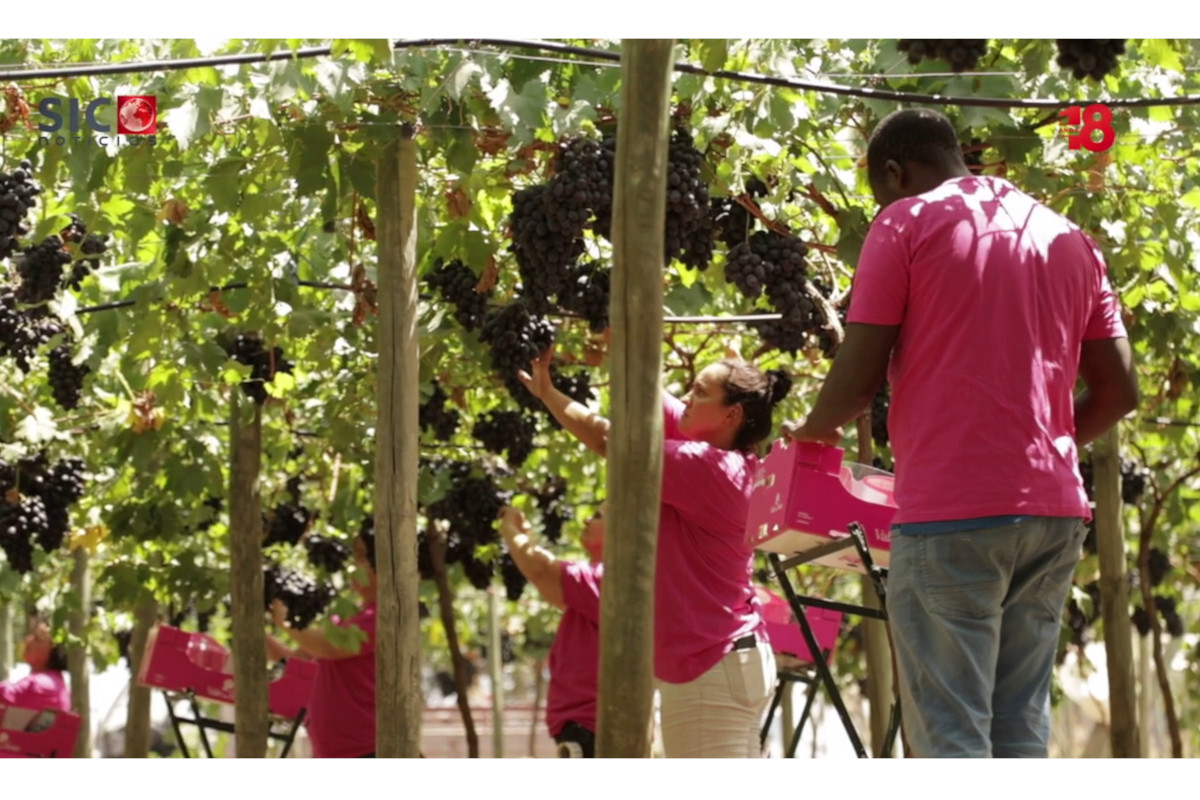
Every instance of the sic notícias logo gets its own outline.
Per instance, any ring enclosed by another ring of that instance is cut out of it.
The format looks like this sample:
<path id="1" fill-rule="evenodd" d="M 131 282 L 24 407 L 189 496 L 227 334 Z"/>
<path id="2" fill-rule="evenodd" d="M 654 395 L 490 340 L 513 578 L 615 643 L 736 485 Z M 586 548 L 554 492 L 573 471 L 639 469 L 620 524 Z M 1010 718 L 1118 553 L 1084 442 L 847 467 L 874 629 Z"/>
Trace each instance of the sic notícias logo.
<path id="1" fill-rule="evenodd" d="M 77 142 L 81 139 L 77 134 L 82 131 L 94 134 L 107 134 L 112 132 L 112 126 L 99 118 L 102 109 L 114 105 L 114 98 L 99 97 L 87 102 L 74 98 L 52 96 L 41 99 L 37 107 L 44 120 L 37 125 L 38 129 L 45 134 L 60 134 L 54 138 L 58 144 L 65 144 L 68 138 L 59 133 L 65 128 Z M 152 143 L 157 130 L 157 96 L 138 96 L 119 96 L 115 97 L 116 117 L 116 133 L 129 136 L 148 136 Z M 97 140 L 108 138 L 100 135 Z M 108 141 L 99 141 L 103 146 Z M 42 139 L 50 140 L 49 135 Z"/>

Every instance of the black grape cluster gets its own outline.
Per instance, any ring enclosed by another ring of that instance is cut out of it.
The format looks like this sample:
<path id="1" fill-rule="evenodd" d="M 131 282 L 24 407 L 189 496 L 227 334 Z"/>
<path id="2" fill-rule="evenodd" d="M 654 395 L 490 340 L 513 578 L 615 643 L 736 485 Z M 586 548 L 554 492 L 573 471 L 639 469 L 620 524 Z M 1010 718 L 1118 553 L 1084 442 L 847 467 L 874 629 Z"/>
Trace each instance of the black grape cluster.
<path id="1" fill-rule="evenodd" d="M 47 316 L 33 315 L 19 308 L 17 294 L 10 286 L 0 286 L 0 355 L 13 357 L 15 362 L 22 372 L 28 373 L 30 369 L 30 360 L 41 346 L 45 345 L 54 337 L 64 332 L 64 327 L 57 319 Z"/>
<path id="2" fill-rule="evenodd" d="M 725 272 L 726 282 L 734 284 L 750 299 L 758 298 L 764 291 L 771 308 L 781 315 L 781 319 L 752 323 L 768 347 L 793 354 L 805 346 L 811 334 L 819 337 L 823 329 L 822 314 L 806 289 L 806 265 L 807 247 L 798 239 L 772 231 L 756 231 L 747 240 L 728 250 Z"/>
<path id="3" fill-rule="evenodd" d="M 48 380 L 54 400 L 64 410 L 74 410 L 80 402 L 85 377 L 91 372 L 91 368 L 83 363 L 77 364 L 73 362 L 72 346 L 68 341 L 52 349 L 49 354 Z"/>
<path id="4" fill-rule="evenodd" d="M 875 444 L 881 447 L 887 446 L 889 442 L 888 429 L 888 413 L 890 402 L 890 393 L 888 385 L 885 381 L 871 401 L 871 428 L 872 438 Z"/>
<path id="5" fill-rule="evenodd" d="M 82 282 L 91 272 L 99 269 L 99 257 L 107 251 L 109 235 L 100 236 L 88 232 L 87 226 L 77 214 L 69 214 L 71 223 L 59 233 L 65 243 L 77 243 L 82 254 L 87 257 L 76 260 L 64 282 L 65 286 L 76 291 L 80 290 Z"/>
<path id="6" fill-rule="evenodd" d="M 981 57 L 986 53 L 988 40 L 962 39 L 934 39 L 930 40 L 912 39 L 901 39 L 896 43 L 899 50 L 907 53 L 907 60 L 913 65 L 917 64 L 923 59 L 940 59 L 949 63 L 954 72 L 974 69 Z"/>
<path id="7" fill-rule="evenodd" d="M 337 538 L 315 534 L 307 537 L 304 542 L 309 563 L 318 568 L 330 574 L 337 573 L 343 570 L 346 562 L 352 554 L 351 549 L 345 542 Z"/>
<path id="8" fill-rule="evenodd" d="M 583 227 L 563 229 L 560 225 L 561 218 L 552 214 L 553 202 L 549 183 L 519 190 L 513 197 L 513 212 L 510 219 L 513 241 L 510 250 L 516 257 L 522 281 L 522 295 L 533 309 L 543 314 L 550 309 L 550 299 L 568 284 L 571 264 L 584 252 Z"/>
<path id="9" fill-rule="evenodd" d="M 419 424 L 421 428 L 432 432 L 437 440 L 447 442 L 458 429 L 460 418 L 459 411 L 446 407 L 449 397 L 444 391 L 438 382 L 434 380 L 432 394 L 428 400 L 419 406 Z"/>
<path id="10" fill-rule="evenodd" d="M 1118 57 L 1125 53 L 1125 40 L 1057 39 L 1057 64 L 1062 68 L 1071 70 L 1074 78 L 1082 80 L 1088 76 L 1098 82 L 1105 76 L 1116 69 Z"/>
<path id="11" fill-rule="evenodd" d="M 588 322 L 589 328 L 593 333 L 600 333 L 609 327 L 609 314 L 611 279 L 611 269 L 594 262 L 584 262 L 573 268 L 569 284 L 558 295 L 559 304 L 562 308 L 580 315 Z"/>
<path id="12" fill-rule="evenodd" d="M 0 546 L 5 552 L 11 567 L 22 575 L 32 570 L 32 552 L 35 541 L 45 552 L 53 552 L 62 546 L 70 526 L 70 509 L 82 496 L 86 488 L 83 461 L 76 458 L 62 459 L 51 465 L 45 452 L 20 459 L 15 465 L 0 461 Z M 17 502 L 10 502 L 15 490 Z"/>
<path id="13" fill-rule="evenodd" d="M 495 481 L 495 476 L 482 467 L 455 461 L 442 461 L 433 466 L 448 474 L 450 485 L 446 494 L 427 508 L 429 518 L 445 520 L 449 526 L 446 547 L 446 564 L 460 563 L 469 581 L 478 588 L 485 588 L 490 584 L 495 562 L 478 559 L 475 554 L 476 547 L 497 543 L 498 537 L 494 524 L 501 509 L 511 501 L 512 492 L 500 490 Z"/>
<path id="14" fill-rule="evenodd" d="M 537 429 L 536 421 L 531 417 L 519 411 L 508 411 L 501 410 L 488 413 L 476 421 L 472 432 L 474 437 L 480 441 L 489 452 L 506 455 L 508 466 L 515 468 L 523 464 L 534 449 L 533 439 Z"/>
<path id="15" fill-rule="evenodd" d="M 297 545 L 316 515 L 297 501 L 279 503 L 272 512 L 263 514 L 264 535 L 263 546 L 267 547 L 276 544 Z"/>
<path id="16" fill-rule="evenodd" d="M 707 268 L 712 252 L 712 243 L 716 230 L 709 216 L 710 202 L 709 189 L 704 177 L 704 155 L 696 149 L 690 132 L 683 128 L 677 128 L 672 135 L 668 150 L 664 264 L 669 264 L 671 260 L 683 256 L 684 264 L 700 270 Z"/>
<path id="17" fill-rule="evenodd" d="M 500 556 L 500 571 L 505 586 L 507 599 L 514 602 L 519 600 L 527 583 L 527 579 L 517 566 L 510 554 L 505 553 Z"/>
<path id="18" fill-rule="evenodd" d="M 504 377 L 515 377 L 518 370 L 528 371 L 531 363 L 553 344 L 555 337 L 554 326 L 542 316 L 533 313 L 532 308 L 523 300 L 518 300 L 490 312 L 482 327 L 479 338 L 490 347 L 492 367 Z"/>
<path id="19" fill-rule="evenodd" d="M 473 331 L 482 325 L 488 311 L 487 304 L 494 290 L 483 293 L 476 292 L 479 279 L 469 267 L 457 260 L 446 263 L 439 258 L 425 280 L 429 286 L 439 291 L 443 299 L 455 307 L 455 320 L 468 331 Z"/>
<path id="20" fill-rule="evenodd" d="M 1172 565 L 1169 557 L 1161 550 L 1157 548 L 1151 548 L 1148 555 L 1148 566 L 1150 575 L 1151 585 L 1155 587 L 1159 586 L 1165 579 L 1172 569 Z"/>
<path id="21" fill-rule="evenodd" d="M 730 249 L 744 243 L 755 229 L 755 220 L 749 211 L 732 197 L 724 197 L 711 199 L 709 217 L 716 230 L 718 239 Z M 766 196 L 769 190 L 764 182 L 753 176 L 746 183 L 746 194 L 755 199 Z"/>
<path id="22" fill-rule="evenodd" d="M 284 358 L 284 350 L 276 345 L 268 353 L 260 336 L 248 334 L 238 334 L 227 347 L 228 354 L 237 362 L 252 368 L 250 379 L 242 382 L 241 387 L 244 393 L 260 405 L 266 402 L 268 395 L 264 383 L 272 380 L 277 372 L 291 373 L 294 367 L 292 362 Z"/>
<path id="23" fill-rule="evenodd" d="M 29 209 L 36 205 L 36 196 L 41 193 L 41 187 L 32 176 L 32 163 L 25 159 L 11 174 L 0 170 L 0 260 L 7 258 L 18 250 L 17 240 L 30 232 L 30 226 L 25 222 Z"/>
<path id="24" fill-rule="evenodd" d="M 1178 613 L 1176 600 L 1172 597 L 1161 595 L 1154 595 L 1155 607 L 1158 612 L 1169 635 L 1173 637 L 1181 637 L 1184 633 L 1184 628 L 1182 620 Z M 1141 636 L 1146 636 L 1152 632 L 1152 623 L 1149 615 L 1144 606 L 1137 606 L 1131 615 L 1131 621 Z"/>
<path id="25" fill-rule="evenodd" d="M 1135 461 L 1130 459 L 1122 459 L 1120 464 L 1121 482 L 1121 492 L 1123 502 L 1133 505 L 1140 501 L 1146 490 L 1149 476 L 1149 472 Z M 1079 467 L 1085 491 L 1089 500 L 1094 501 L 1094 472 L 1091 460 L 1080 460 Z"/>
<path id="26" fill-rule="evenodd" d="M 132 667 L 132 661 L 130 657 L 130 648 L 132 637 L 132 628 L 125 628 L 114 632 L 114 637 L 117 643 L 119 653 L 121 658 L 125 659 L 127 666 Z"/>
<path id="27" fill-rule="evenodd" d="M 24 304 L 36 305 L 44 303 L 54 297 L 64 280 L 64 268 L 72 262 L 71 254 L 65 249 L 63 240 L 58 235 L 52 235 L 43 240 L 40 244 L 28 246 L 14 258 L 20 280 L 17 293 L 18 301 Z"/>
<path id="28" fill-rule="evenodd" d="M 559 372 L 553 364 L 550 368 L 551 383 L 567 397 L 586 405 L 595 397 L 595 391 L 591 388 L 589 374 L 583 369 L 570 374 Z M 546 410 L 545 405 L 528 390 L 515 374 L 505 377 L 505 387 L 521 409 L 544 415 L 554 429 L 561 429 L 561 424 Z"/>
<path id="29" fill-rule="evenodd" d="M 561 541 L 564 524 L 573 517 L 563 499 L 566 492 L 566 483 L 560 478 L 552 481 L 542 491 L 534 496 L 542 516 L 543 535 L 550 544 L 557 544 Z"/>
<path id="30" fill-rule="evenodd" d="M 264 594 L 265 608 L 269 610 L 274 600 L 281 600 L 288 609 L 287 619 L 293 629 L 301 630 L 306 628 L 325 610 L 337 594 L 330 584 L 319 584 L 311 578 L 296 571 L 286 569 L 277 564 L 270 564 L 264 568 Z"/>
<path id="31" fill-rule="evenodd" d="M 1085 633 L 1101 616 L 1100 593 L 1098 582 L 1093 581 L 1082 588 L 1091 600 L 1091 611 L 1086 613 L 1083 608 L 1074 597 L 1070 597 L 1066 604 L 1064 612 L 1066 618 L 1065 622 L 1070 632 L 1070 642 L 1079 648 L 1086 644 Z"/>

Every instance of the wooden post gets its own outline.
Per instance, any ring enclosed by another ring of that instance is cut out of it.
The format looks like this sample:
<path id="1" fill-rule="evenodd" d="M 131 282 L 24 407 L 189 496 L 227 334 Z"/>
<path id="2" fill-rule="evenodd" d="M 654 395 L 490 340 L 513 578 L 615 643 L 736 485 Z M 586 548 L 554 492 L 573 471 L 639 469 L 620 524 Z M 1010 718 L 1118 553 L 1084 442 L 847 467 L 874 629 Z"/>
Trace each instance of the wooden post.
<path id="1" fill-rule="evenodd" d="M 123 758 L 146 758 L 149 753 L 151 721 L 151 689 L 139 684 L 137 678 L 149 633 L 157 621 L 158 611 L 157 602 L 152 594 L 146 593 L 138 602 L 135 608 L 135 620 L 129 650 L 131 678 L 128 699 Z"/>
<path id="2" fill-rule="evenodd" d="M 608 440 L 608 491 L 613 519 L 606 542 L 606 574 L 601 606 L 601 658 L 598 705 L 597 757 L 649 757 L 654 678 L 653 616 L 657 533 L 659 520 L 663 438 L 661 402 L 664 233 L 673 39 L 623 40 L 621 101 L 614 188 L 613 231 L 614 264 L 611 295 L 612 345 L 612 426 Z"/>
<path id="3" fill-rule="evenodd" d="M 488 663 L 491 692 L 493 732 L 493 758 L 504 758 L 504 683 L 501 616 L 499 610 L 499 596 L 494 585 L 488 589 L 489 641 Z"/>
<path id="4" fill-rule="evenodd" d="M 417 157 L 412 125 L 404 125 L 397 139 L 386 146 L 377 170 L 378 238 L 378 378 L 375 481 L 376 485 L 375 520 L 377 556 L 378 602 L 376 658 L 377 756 L 391 758 L 419 758 L 422 699 L 420 684 L 420 638 L 418 608 L 417 534 L 419 347 L 417 326 L 416 247 L 417 220 L 416 207 Z"/>
<path id="5" fill-rule="evenodd" d="M 90 673 L 87 643 L 91 604 L 91 581 L 89 552 L 86 547 L 80 546 L 72 551 L 73 563 L 71 578 L 72 591 L 71 606 L 68 616 L 68 627 L 72 641 L 68 649 L 68 662 L 71 681 L 71 710 L 82 718 L 74 753 L 74 758 L 90 758 L 92 751 L 92 730 L 90 710 Z"/>
<path id="6" fill-rule="evenodd" d="M 1114 426 L 1094 443 L 1092 460 L 1094 475 L 1096 534 L 1101 577 L 1099 581 L 1109 693 L 1112 758 L 1138 758 L 1140 753 L 1139 730 L 1137 719 L 1137 688 L 1132 649 L 1132 627 L 1129 621 L 1129 592 L 1121 511 L 1121 496 L 1118 429 Z"/>
<path id="7" fill-rule="evenodd" d="M 0 597 L 0 681 L 6 680 L 14 665 L 14 635 L 10 603 Z"/>
<path id="8" fill-rule="evenodd" d="M 259 483 L 262 449 L 261 431 L 262 409 L 258 404 L 242 396 L 241 387 L 232 387 L 230 438 L 232 453 L 230 496 L 231 597 L 234 678 L 236 695 L 235 722 L 238 758 L 265 758 L 268 741 L 268 674 L 265 666 L 266 638 L 265 634 L 261 502 Z"/>

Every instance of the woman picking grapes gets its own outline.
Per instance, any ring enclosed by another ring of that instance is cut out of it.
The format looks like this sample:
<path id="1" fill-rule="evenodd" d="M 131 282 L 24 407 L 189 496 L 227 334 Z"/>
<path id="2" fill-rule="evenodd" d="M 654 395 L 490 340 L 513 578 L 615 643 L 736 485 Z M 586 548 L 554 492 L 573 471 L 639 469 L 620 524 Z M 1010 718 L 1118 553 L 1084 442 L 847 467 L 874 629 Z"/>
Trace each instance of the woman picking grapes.
<path id="1" fill-rule="evenodd" d="M 64 680 L 63 672 L 68 669 L 66 654 L 63 646 L 53 642 L 48 624 L 43 620 L 35 618 L 32 623 L 32 629 L 23 642 L 23 658 L 32 671 L 29 675 L 16 681 L 0 682 L 0 704 L 30 709 L 71 711 L 71 694 Z"/>
<path id="2" fill-rule="evenodd" d="M 726 358 L 700 371 L 682 401 L 663 391 L 664 441 L 655 595 L 655 673 L 662 702 L 661 717 L 664 753 L 668 757 L 755 757 L 759 755 L 758 724 L 767 703 L 775 673 L 774 660 L 752 582 L 753 548 L 745 542 L 745 526 L 758 458 L 755 451 L 772 430 L 772 409 L 789 391 L 792 379 L 781 371 L 764 372 L 739 358 Z M 524 384 L 571 434 L 596 453 L 606 457 L 609 422 L 554 388 L 549 371 L 553 350 L 549 350 L 519 375 Z"/>
<path id="3" fill-rule="evenodd" d="M 355 587 L 363 602 L 359 612 L 347 621 L 337 621 L 340 627 L 357 627 L 366 637 L 356 649 L 348 650 L 335 646 L 320 632 L 312 628 L 297 630 L 288 626 L 289 610 L 282 600 L 274 600 L 271 609 L 274 620 L 296 644 L 295 649 L 289 648 L 272 635 L 267 635 L 268 657 L 273 660 L 295 657 L 314 659 L 318 665 L 318 672 L 309 701 L 306 725 L 312 743 L 314 758 L 374 757 L 376 725 L 376 671 L 375 667 L 376 603 L 375 541 L 373 525 L 365 525 L 355 540 L 353 554 L 357 571 Z"/>
<path id="4" fill-rule="evenodd" d="M 605 502 L 585 525 L 580 541 L 590 556 L 590 562 L 561 561 L 532 541 L 529 523 L 518 509 L 507 507 L 501 511 L 501 532 L 513 561 L 521 572 L 549 603 L 564 611 L 549 654 L 550 680 L 547 695 L 546 720 L 550 735 L 558 743 L 560 756 L 571 757 L 574 743 L 583 757 L 594 757 L 599 656 L 599 619 L 600 587 L 603 573 L 602 558 L 606 506 Z"/>

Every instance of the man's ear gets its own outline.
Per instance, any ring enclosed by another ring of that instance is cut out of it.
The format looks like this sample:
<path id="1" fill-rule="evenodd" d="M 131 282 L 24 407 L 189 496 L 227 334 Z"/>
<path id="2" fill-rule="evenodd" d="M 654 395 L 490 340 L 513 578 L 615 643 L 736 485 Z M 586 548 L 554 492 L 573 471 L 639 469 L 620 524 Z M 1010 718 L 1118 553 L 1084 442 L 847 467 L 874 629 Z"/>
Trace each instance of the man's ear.
<path id="1" fill-rule="evenodd" d="M 903 190 L 907 177 L 906 171 L 902 165 L 894 160 L 890 159 L 885 162 L 884 168 L 888 184 L 896 190 Z"/>

